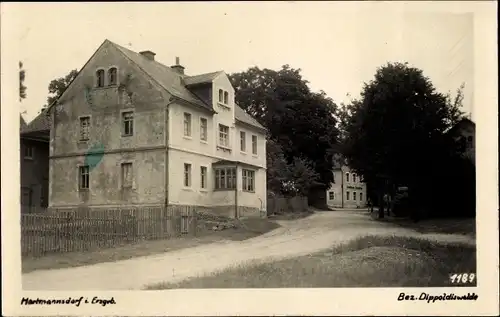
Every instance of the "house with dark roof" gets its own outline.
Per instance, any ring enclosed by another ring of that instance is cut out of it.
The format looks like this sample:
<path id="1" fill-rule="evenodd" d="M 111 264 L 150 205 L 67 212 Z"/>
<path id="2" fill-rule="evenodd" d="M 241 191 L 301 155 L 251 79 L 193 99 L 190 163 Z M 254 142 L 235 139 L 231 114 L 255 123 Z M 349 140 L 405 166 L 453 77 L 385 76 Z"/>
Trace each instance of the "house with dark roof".
<path id="1" fill-rule="evenodd" d="M 266 208 L 266 177 L 265 128 L 235 103 L 234 89 L 224 71 L 189 76 L 177 57 L 173 66 L 167 66 L 156 60 L 156 54 L 149 50 L 137 53 L 105 39 L 57 101 L 47 108 L 50 119 L 50 171 L 49 208 L 59 209 L 81 207 L 91 208 L 144 207 L 173 205 L 194 206 L 233 217 L 264 215 Z"/>
<path id="2" fill-rule="evenodd" d="M 460 148 L 464 156 L 468 158 L 475 164 L 475 123 L 468 118 L 463 118 L 458 122 L 449 130 L 446 132 L 449 134 L 460 144 Z"/>
<path id="3" fill-rule="evenodd" d="M 49 168 L 49 130 L 50 128 L 49 119 L 43 111 L 35 119 L 28 123 L 21 116 L 20 127 L 20 157 L 21 208 L 21 212 L 26 213 L 45 211 L 48 206 Z"/>

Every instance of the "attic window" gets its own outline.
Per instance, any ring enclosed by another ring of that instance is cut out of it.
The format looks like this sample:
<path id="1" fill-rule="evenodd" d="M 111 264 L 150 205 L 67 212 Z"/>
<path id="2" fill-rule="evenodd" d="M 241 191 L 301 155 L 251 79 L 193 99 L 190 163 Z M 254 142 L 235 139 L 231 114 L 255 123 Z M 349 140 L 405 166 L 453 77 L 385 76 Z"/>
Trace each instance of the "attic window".
<path id="1" fill-rule="evenodd" d="M 105 76 L 104 71 L 105 70 L 99 69 L 101 70 L 97 70 L 96 75 L 96 83 L 97 87 L 104 87 Z"/>
<path id="2" fill-rule="evenodd" d="M 111 85 L 116 85 L 117 83 L 117 68 L 113 67 L 108 70 L 108 83 L 111 87 Z"/>
<path id="3" fill-rule="evenodd" d="M 228 105 L 226 104 L 228 104 L 229 95 L 227 91 L 225 91 L 224 94 L 224 104 Z"/>

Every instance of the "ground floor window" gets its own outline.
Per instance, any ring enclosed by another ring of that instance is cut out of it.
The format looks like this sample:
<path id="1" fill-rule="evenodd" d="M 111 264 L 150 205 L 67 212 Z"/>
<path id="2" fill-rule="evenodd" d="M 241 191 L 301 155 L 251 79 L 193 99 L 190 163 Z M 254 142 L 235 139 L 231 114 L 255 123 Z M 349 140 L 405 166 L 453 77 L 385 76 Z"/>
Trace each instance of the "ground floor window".
<path id="1" fill-rule="evenodd" d="M 236 187 L 236 168 L 232 167 L 226 167 L 224 168 L 218 168 L 214 169 L 214 174 L 215 180 L 214 178 L 215 189 L 235 189 Z"/>
<path id="2" fill-rule="evenodd" d="M 334 200 L 334 193 L 335 192 L 331 191 L 329 193 L 329 200 Z"/>
<path id="3" fill-rule="evenodd" d="M 84 190 L 89 189 L 89 166 L 80 166 L 79 169 L 79 188 Z"/>
<path id="4" fill-rule="evenodd" d="M 252 192 L 256 191 L 255 190 L 255 171 L 251 170 L 244 169 L 243 168 L 242 173 L 243 191 Z"/>
<path id="5" fill-rule="evenodd" d="M 353 198 L 354 202 L 357 198 L 356 195 L 357 197 L 357 193 L 355 192 L 353 192 Z"/>
<path id="6" fill-rule="evenodd" d="M 346 200 L 350 200 L 350 193 L 348 190 L 346 193 Z"/>
<path id="7" fill-rule="evenodd" d="M 363 193 L 360 193 L 359 198 L 360 201 L 363 201 Z"/>

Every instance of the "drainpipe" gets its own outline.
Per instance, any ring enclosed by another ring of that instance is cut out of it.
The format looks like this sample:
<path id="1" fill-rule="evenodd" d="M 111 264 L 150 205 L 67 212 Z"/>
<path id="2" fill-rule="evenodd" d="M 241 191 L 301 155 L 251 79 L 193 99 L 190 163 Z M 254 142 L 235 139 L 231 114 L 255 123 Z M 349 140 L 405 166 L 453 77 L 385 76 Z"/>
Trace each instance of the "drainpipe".
<path id="1" fill-rule="evenodd" d="M 236 167 L 235 176 L 235 219 L 238 219 L 238 162 L 236 162 L 235 167 Z"/>

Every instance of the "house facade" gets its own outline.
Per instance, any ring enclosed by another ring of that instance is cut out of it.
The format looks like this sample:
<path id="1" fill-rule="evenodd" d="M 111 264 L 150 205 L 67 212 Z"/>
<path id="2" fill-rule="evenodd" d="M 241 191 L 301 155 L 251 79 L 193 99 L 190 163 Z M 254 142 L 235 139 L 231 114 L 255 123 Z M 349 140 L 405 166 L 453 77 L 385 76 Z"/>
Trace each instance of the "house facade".
<path id="1" fill-rule="evenodd" d="M 80 207 L 97 208 L 166 206 L 171 205 L 194 206 L 231 217 L 260 216 L 266 210 L 266 186 L 265 129 L 234 102 L 234 90 L 226 74 L 222 71 L 194 76 L 187 76 L 177 58 L 174 66 L 166 66 L 155 60 L 155 53 L 149 50 L 137 53 L 106 40 L 99 47 L 56 103 L 48 107 L 52 125 L 50 131 L 50 176 L 49 207 L 59 209 Z"/>
<path id="2" fill-rule="evenodd" d="M 327 204 L 329 207 L 340 208 L 362 208 L 366 207 L 367 203 L 366 185 L 359 176 L 346 165 L 343 165 L 334 169 L 334 181 L 326 193 Z"/>
<path id="3" fill-rule="evenodd" d="M 21 116 L 20 131 L 20 159 L 21 207 L 21 212 L 26 213 L 41 212 L 46 211 L 48 206 L 49 176 L 49 124 L 47 118 L 44 114 L 40 114 L 27 125 Z"/>

